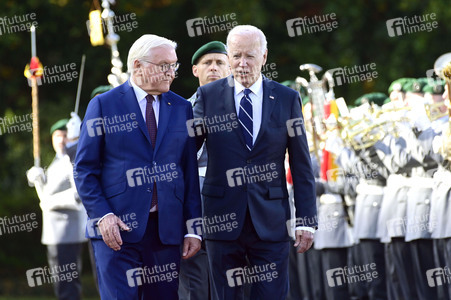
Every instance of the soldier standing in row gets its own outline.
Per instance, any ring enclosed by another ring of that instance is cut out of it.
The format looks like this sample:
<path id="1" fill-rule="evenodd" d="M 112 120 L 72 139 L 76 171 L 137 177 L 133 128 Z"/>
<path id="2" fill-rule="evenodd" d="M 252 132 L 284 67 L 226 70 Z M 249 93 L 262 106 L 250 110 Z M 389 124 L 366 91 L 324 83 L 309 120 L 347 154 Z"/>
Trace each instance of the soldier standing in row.
<path id="1" fill-rule="evenodd" d="M 86 223 L 86 212 L 78 196 L 73 177 L 73 167 L 69 157 L 66 152 L 67 132 L 67 118 L 57 122 L 52 126 L 50 131 L 53 147 L 56 153 L 55 157 L 45 173 L 42 168 L 32 167 L 27 173 L 28 182 L 35 186 L 39 198 L 43 216 L 42 244 L 47 245 L 47 256 L 50 269 L 59 270 L 64 270 L 64 266 L 75 264 L 78 276 L 74 277 L 72 281 L 55 281 L 54 290 L 57 299 L 71 299 L 76 300 L 81 299 L 81 255 L 83 243 L 87 241 L 84 235 Z"/>

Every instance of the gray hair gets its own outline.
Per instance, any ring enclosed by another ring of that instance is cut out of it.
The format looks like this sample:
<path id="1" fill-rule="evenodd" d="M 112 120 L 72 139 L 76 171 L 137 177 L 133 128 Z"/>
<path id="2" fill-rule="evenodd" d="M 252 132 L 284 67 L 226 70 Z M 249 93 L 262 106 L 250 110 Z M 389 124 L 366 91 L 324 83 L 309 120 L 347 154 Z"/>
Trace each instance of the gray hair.
<path id="1" fill-rule="evenodd" d="M 229 33 L 227 37 L 227 47 L 229 48 L 231 38 L 233 35 L 248 34 L 256 34 L 259 39 L 261 49 L 260 49 L 262 54 L 264 54 L 267 49 L 267 42 L 266 37 L 262 31 L 258 28 L 252 25 L 238 25 L 233 28 Z"/>
<path id="2" fill-rule="evenodd" d="M 131 75 L 133 72 L 133 67 L 135 59 L 140 59 L 146 57 L 151 49 L 161 46 L 166 45 L 172 47 L 176 50 L 177 43 L 166 38 L 151 34 L 147 34 L 142 36 L 134 42 L 129 51 L 128 55 L 127 64 L 128 71 Z"/>

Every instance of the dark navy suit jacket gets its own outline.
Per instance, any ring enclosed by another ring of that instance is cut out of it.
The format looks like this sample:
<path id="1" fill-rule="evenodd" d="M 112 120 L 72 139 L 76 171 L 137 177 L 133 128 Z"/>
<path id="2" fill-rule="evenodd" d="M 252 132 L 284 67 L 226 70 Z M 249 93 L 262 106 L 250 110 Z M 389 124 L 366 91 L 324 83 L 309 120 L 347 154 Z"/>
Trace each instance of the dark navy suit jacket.
<path id="1" fill-rule="evenodd" d="M 91 100 L 82 125 L 75 165 L 75 180 L 80 197 L 91 220 L 96 220 L 111 212 L 123 219 L 133 228 L 130 232 L 120 231 L 124 242 L 136 243 L 141 240 L 146 229 L 155 181 L 157 186 L 159 222 L 159 235 L 163 244 L 177 245 L 181 243 L 186 232 L 186 220 L 201 217 L 201 207 L 197 167 L 195 139 L 188 135 L 186 122 L 193 117 L 191 104 L 183 98 L 170 91 L 161 95 L 157 137 L 154 150 L 132 86 L 128 82 Z M 92 238 L 101 238 L 94 222 L 88 222 L 87 235 Z"/>
<path id="2" fill-rule="evenodd" d="M 234 78 L 230 76 L 200 87 L 197 92 L 198 97 L 193 109 L 195 118 L 202 118 L 205 128 L 200 139 L 206 138 L 206 145 L 208 153 L 208 162 L 206 176 L 202 191 L 205 198 L 204 205 L 204 223 L 226 222 L 227 215 L 235 217 L 236 225 L 233 230 L 221 230 L 226 227 L 211 226 L 205 230 L 207 239 L 222 240 L 236 240 L 242 231 L 247 207 L 258 236 L 265 241 L 289 241 L 287 226 L 290 215 L 284 163 L 286 152 L 288 151 L 294 187 L 294 198 L 296 210 L 296 217 L 305 220 L 303 226 L 317 226 L 316 209 L 315 183 L 303 121 L 300 96 L 297 92 L 278 83 L 264 78 L 261 127 L 251 152 L 247 149 L 241 129 L 238 123 L 226 125 L 227 120 L 238 122 L 234 99 Z"/>

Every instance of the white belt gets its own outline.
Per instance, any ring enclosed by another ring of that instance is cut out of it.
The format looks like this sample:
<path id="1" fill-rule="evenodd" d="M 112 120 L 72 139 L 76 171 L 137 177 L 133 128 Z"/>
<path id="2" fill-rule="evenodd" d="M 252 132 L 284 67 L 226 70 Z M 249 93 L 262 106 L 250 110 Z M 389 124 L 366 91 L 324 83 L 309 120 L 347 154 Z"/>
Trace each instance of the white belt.
<path id="1" fill-rule="evenodd" d="M 410 186 L 409 180 L 411 179 L 402 175 L 394 174 L 390 174 L 388 178 L 387 179 L 387 187 L 401 187 Z"/>
<path id="2" fill-rule="evenodd" d="M 414 177 L 409 178 L 409 183 L 410 187 L 417 188 L 434 188 L 434 180 L 433 178 L 425 177 L 414 176 Z"/>
<path id="3" fill-rule="evenodd" d="M 384 187 L 375 185 L 370 185 L 363 182 L 360 182 L 356 187 L 356 191 L 358 194 L 371 195 L 383 195 L 384 191 Z"/>
<path id="4" fill-rule="evenodd" d="M 328 204 L 341 203 L 342 201 L 342 199 L 340 195 L 336 194 L 322 194 L 320 198 L 320 203 L 323 204 Z"/>

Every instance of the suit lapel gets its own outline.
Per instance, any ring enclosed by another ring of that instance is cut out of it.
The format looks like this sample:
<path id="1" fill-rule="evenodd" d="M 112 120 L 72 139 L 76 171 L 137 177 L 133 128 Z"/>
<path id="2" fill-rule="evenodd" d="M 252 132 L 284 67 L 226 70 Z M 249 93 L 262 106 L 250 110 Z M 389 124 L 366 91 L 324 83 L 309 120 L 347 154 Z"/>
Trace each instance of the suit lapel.
<path id="1" fill-rule="evenodd" d="M 241 130 L 241 125 L 239 124 L 238 117 L 238 112 L 236 111 L 235 102 L 235 98 L 234 81 L 233 76 L 229 76 L 224 82 L 223 87 L 223 92 L 218 94 L 223 94 L 224 96 L 224 100 L 223 105 L 225 114 L 231 115 L 232 113 L 235 114 L 237 119 L 238 125 L 237 127 L 233 129 L 233 131 L 239 138 L 243 146 L 246 147 L 246 146 L 243 134 Z"/>
<path id="2" fill-rule="evenodd" d="M 261 124 L 259 132 L 257 137 L 255 141 L 253 149 L 257 146 L 259 141 L 261 140 L 264 133 L 268 125 L 270 117 L 276 102 L 276 95 L 273 90 L 274 88 L 273 84 L 268 80 L 264 78 L 263 83 L 263 90 L 262 109 L 262 113 Z"/>
<path id="3" fill-rule="evenodd" d="M 130 83 L 128 82 L 127 82 L 123 84 L 124 88 L 123 95 L 124 93 L 124 102 L 126 107 L 129 112 L 129 113 L 133 113 L 138 117 L 136 117 L 138 124 L 138 126 L 140 130 L 146 138 L 150 145 L 151 143 L 150 137 L 149 135 L 144 118 L 143 119 L 142 113 L 137 100 L 136 96 L 132 87 Z"/>
<path id="4" fill-rule="evenodd" d="M 157 152 L 166 131 L 169 122 L 172 109 L 172 105 L 170 97 L 168 94 L 169 93 L 165 93 L 161 95 L 160 100 L 160 109 L 159 114 L 158 125 L 156 141 L 155 150 L 153 151 Z"/>

